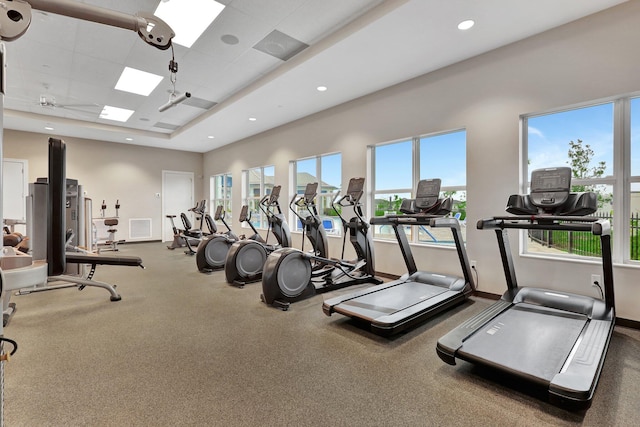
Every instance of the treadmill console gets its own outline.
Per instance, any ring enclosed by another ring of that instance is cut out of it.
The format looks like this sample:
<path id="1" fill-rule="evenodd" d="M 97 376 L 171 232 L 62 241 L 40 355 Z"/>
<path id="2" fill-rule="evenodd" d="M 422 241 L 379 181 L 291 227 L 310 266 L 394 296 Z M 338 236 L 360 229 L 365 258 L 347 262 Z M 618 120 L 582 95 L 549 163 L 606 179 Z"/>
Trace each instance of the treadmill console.
<path id="1" fill-rule="evenodd" d="M 569 216 L 585 216 L 594 213 L 597 209 L 598 204 L 596 192 L 571 193 L 571 167 L 559 167 L 533 170 L 531 174 L 531 189 L 529 195 L 511 195 L 507 203 L 507 212 L 517 215 Z"/>
<path id="2" fill-rule="evenodd" d="M 418 182 L 415 199 L 404 199 L 401 204 L 400 211 L 405 214 L 412 215 L 418 215 L 443 216 L 449 214 L 453 206 L 453 201 L 451 197 L 444 198 L 440 198 L 441 179 L 435 179 L 425 179 Z"/>
<path id="3" fill-rule="evenodd" d="M 533 205 L 544 210 L 548 210 L 556 208 L 564 204 L 569 197 L 571 185 L 571 168 L 567 167 L 559 167 L 557 168 L 549 168 L 534 170 L 531 174 L 531 181 L 530 200 Z"/>
<path id="4" fill-rule="evenodd" d="M 416 207 L 421 210 L 428 209 L 434 206 L 438 202 L 441 185 L 441 179 L 435 178 L 437 179 L 428 179 L 420 180 L 417 187 L 415 203 Z"/>

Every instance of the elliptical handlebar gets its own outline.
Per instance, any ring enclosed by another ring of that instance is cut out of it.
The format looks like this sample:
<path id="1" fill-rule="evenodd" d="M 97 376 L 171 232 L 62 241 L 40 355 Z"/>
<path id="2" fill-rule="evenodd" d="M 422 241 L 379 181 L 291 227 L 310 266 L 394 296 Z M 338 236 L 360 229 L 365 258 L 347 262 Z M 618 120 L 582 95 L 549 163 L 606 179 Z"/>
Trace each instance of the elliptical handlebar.
<path id="1" fill-rule="evenodd" d="M 352 206 L 355 216 L 366 226 L 370 225 L 366 221 L 363 216 L 362 207 L 360 200 L 364 192 L 361 190 L 354 192 L 348 191 L 348 193 L 341 197 L 339 197 L 340 193 L 340 190 L 338 190 L 335 197 L 332 201 L 332 207 L 337 214 L 341 220 L 343 225 L 343 230 L 346 231 L 347 226 L 347 222 L 342 215 L 339 209 L 336 208 L 336 206 L 344 207 L 347 206 Z M 348 203 L 343 203 L 346 201 Z"/>

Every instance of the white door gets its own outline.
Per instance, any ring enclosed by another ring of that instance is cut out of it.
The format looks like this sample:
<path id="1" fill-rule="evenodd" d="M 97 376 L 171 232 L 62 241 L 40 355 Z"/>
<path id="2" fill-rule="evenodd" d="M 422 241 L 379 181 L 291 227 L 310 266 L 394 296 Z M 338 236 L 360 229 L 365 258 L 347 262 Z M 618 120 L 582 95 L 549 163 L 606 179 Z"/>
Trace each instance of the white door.
<path id="1" fill-rule="evenodd" d="M 3 186 L 2 201 L 3 205 L 3 217 L 5 221 L 10 220 L 16 220 L 22 223 L 14 226 L 14 230 L 23 234 L 27 233 L 24 223 L 26 220 L 26 198 L 28 190 L 28 160 L 8 159 L 3 160 L 2 178 Z"/>
<path id="2" fill-rule="evenodd" d="M 173 240 L 173 233 L 170 222 L 166 215 L 177 215 L 174 219 L 177 228 L 183 228 L 180 218 L 180 214 L 184 212 L 188 214 L 193 225 L 193 218 L 192 213 L 187 210 L 195 206 L 194 197 L 194 174 L 191 172 L 169 171 L 163 171 L 162 198 L 162 219 L 163 241 L 169 241 Z"/>

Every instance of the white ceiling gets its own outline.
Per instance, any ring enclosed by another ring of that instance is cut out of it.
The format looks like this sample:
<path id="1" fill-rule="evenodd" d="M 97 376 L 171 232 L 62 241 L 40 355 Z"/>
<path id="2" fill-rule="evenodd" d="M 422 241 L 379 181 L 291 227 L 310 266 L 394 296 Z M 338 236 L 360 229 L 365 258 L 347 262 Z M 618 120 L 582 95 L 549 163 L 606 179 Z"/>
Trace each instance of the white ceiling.
<path id="1" fill-rule="evenodd" d="M 34 10 L 30 28 L 21 38 L 6 43 L 7 67 L 4 128 L 197 152 L 208 151 L 524 38 L 621 3 L 626 0 L 312 0 L 218 0 L 227 7 L 191 49 L 175 44 L 175 58 L 179 64 L 175 89 L 217 104 L 207 110 L 182 103 L 162 113 L 157 109 L 169 100 L 170 84 L 168 66 L 172 50 L 159 50 L 146 44 L 130 31 Z M 114 90 L 114 86 L 125 66 L 165 76 L 159 86 L 147 97 Z M 252 48 L 275 29 L 310 46 L 286 62 Z M 86 0 L 80 2 L 130 14 L 142 11 L 152 14 L 160 0 Z M 136 111 L 125 124 L 97 118 L 104 104 Z M 457 29 L 457 24 L 464 19 L 475 19 L 476 25 L 465 33 Z M 56 102 L 58 108 L 38 105 L 41 94 Z M 220 39 L 226 35 L 234 35 L 240 42 L 230 45 Z M 315 90 L 320 84 L 329 87 L 324 93 Z"/>

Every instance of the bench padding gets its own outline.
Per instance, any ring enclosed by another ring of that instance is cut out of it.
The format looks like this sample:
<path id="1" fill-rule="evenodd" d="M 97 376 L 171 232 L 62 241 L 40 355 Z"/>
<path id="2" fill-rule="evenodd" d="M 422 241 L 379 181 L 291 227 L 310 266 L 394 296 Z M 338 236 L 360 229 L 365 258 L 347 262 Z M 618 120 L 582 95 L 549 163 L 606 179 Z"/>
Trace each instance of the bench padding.
<path id="1" fill-rule="evenodd" d="M 68 263 L 102 265 L 136 266 L 143 267 L 141 258 L 133 256 L 112 256 L 77 253 L 66 253 L 66 262 Z"/>

